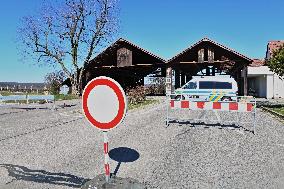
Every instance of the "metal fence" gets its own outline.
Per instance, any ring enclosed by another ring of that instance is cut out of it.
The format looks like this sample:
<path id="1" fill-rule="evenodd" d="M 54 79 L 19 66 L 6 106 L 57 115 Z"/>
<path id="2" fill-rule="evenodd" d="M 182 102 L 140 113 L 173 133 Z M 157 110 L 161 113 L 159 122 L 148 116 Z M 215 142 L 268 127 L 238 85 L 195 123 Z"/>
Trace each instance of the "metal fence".
<path id="1" fill-rule="evenodd" d="M 256 119 L 256 100 L 254 97 L 244 96 L 237 96 L 229 100 L 223 101 L 210 101 L 209 98 L 206 98 L 208 96 L 200 96 L 193 98 L 180 98 L 180 94 L 172 94 L 167 96 L 167 104 L 166 127 L 172 122 L 179 121 L 191 121 L 207 123 L 211 124 L 216 123 L 221 125 L 229 123 L 230 124 L 234 124 L 239 126 L 242 124 L 249 124 L 252 128 L 252 132 L 255 133 Z M 188 117 L 196 111 L 202 112 L 198 117 L 190 118 Z M 219 115 L 224 112 L 226 112 L 224 116 Z M 183 118 L 179 117 L 183 114 Z M 204 99 L 209 99 L 205 101 Z"/>
<path id="2" fill-rule="evenodd" d="M 0 94 L 0 102 L 1 106 L 8 106 L 23 105 L 23 104 L 28 106 L 29 107 L 39 107 L 40 104 L 48 104 L 52 103 L 52 107 L 51 109 L 55 110 L 55 96 L 53 95 L 15 95 L 1 96 Z"/>

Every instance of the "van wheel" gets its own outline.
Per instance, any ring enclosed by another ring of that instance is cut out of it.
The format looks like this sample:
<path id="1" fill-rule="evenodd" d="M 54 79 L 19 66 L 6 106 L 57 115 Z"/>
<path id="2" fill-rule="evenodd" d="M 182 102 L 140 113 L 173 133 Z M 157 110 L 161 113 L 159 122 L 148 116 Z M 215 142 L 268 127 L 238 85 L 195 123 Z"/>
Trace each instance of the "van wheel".
<path id="1" fill-rule="evenodd" d="M 231 97 L 222 97 L 221 101 L 232 101 Z"/>

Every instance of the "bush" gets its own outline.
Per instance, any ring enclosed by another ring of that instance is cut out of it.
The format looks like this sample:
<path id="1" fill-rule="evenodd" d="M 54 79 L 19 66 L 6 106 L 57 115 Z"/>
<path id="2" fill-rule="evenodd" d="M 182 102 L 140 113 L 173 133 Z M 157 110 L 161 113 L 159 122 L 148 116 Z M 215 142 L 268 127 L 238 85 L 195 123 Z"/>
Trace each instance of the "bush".
<path id="1" fill-rule="evenodd" d="M 59 92 L 61 85 L 65 79 L 65 76 L 63 71 L 54 71 L 56 72 L 48 73 L 45 77 L 45 82 L 48 87 L 49 92 L 54 95 L 58 95 L 59 93 Z"/>
<path id="2" fill-rule="evenodd" d="M 136 86 L 136 87 L 129 89 L 126 90 L 126 91 L 128 98 L 128 103 L 130 104 L 134 104 L 132 105 L 138 104 L 146 100 L 147 91 L 145 87 L 143 86 Z"/>
<path id="3" fill-rule="evenodd" d="M 150 85 L 148 87 L 147 92 L 150 94 L 154 95 L 158 95 L 165 94 L 165 78 L 159 77 L 155 77 L 157 78 L 153 78 Z"/>

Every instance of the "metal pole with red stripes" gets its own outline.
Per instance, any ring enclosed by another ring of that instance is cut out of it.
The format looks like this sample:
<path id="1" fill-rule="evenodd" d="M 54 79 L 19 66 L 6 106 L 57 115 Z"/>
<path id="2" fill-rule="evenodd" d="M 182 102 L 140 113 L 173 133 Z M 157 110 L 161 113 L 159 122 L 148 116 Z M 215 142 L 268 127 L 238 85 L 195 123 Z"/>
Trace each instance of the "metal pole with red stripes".
<path id="1" fill-rule="evenodd" d="M 105 165 L 104 163 L 105 170 L 106 182 L 108 182 L 110 178 L 110 172 L 109 159 L 109 155 L 108 153 L 109 151 L 107 131 L 105 131 L 103 132 L 104 138 L 104 155 Z"/>

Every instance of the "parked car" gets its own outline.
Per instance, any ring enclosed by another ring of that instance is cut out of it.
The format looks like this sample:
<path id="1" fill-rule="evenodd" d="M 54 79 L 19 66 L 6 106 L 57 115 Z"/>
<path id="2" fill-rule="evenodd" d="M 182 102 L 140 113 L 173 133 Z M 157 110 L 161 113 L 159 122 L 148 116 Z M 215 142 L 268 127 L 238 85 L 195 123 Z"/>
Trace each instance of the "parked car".
<path id="1" fill-rule="evenodd" d="M 176 97 L 174 98 L 179 99 L 187 99 L 194 98 L 195 100 L 206 101 L 211 101 L 215 102 L 222 101 L 231 101 L 236 99 L 237 97 L 238 91 L 238 87 L 236 82 L 234 78 L 222 76 L 203 76 L 199 77 L 195 77 L 188 82 L 180 88 L 176 89 L 175 91 Z"/>

